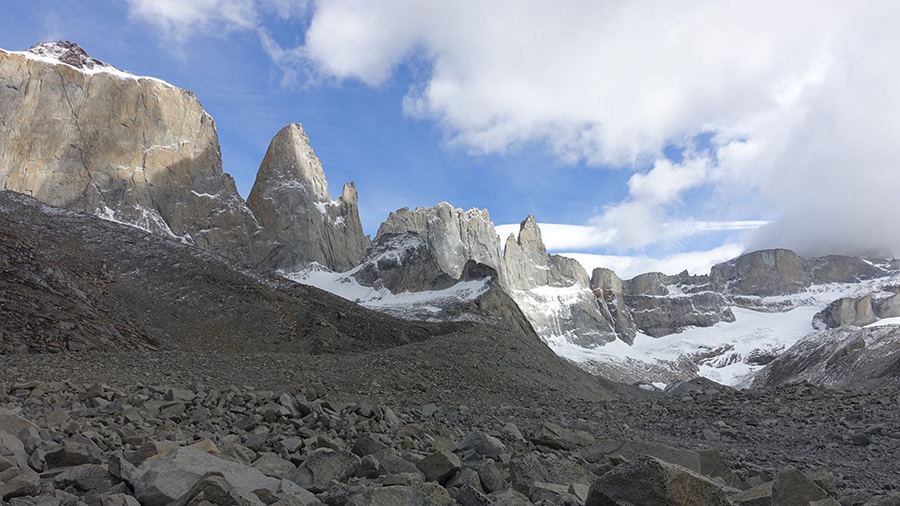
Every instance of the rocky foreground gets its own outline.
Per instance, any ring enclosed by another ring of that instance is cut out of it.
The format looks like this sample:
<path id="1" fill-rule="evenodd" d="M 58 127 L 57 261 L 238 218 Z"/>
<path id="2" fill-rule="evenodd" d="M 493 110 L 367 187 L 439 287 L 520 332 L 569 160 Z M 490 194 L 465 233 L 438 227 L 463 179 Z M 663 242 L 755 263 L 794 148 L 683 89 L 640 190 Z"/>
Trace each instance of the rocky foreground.
<path id="1" fill-rule="evenodd" d="M 612 505 L 688 504 L 695 505 L 898 505 L 896 454 L 900 453 L 900 427 L 896 407 L 899 392 L 852 393 L 824 390 L 805 385 L 762 391 L 735 391 L 706 382 L 687 383 L 650 399 L 567 402 L 537 406 L 482 406 L 474 395 L 474 407 L 442 401 L 440 394 L 424 385 L 413 398 L 433 398 L 435 402 L 385 404 L 381 395 L 358 396 L 314 381 L 268 389 L 251 386 L 225 386 L 222 378 L 209 376 L 210 383 L 166 385 L 156 382 L 167 374 L 153 371 L 119 385 L 35 380 L 19 383 L 25 377 L 53 377 L 52 372 L 26 360 L 18 368 L 5 365 L 0 397 L 0 489 L 4 505 L 94 506 L 219 504 L 238 505 L 525 505 L 529 504 Z M 79 354 L 69 354 L 58 374 L 66 374 Z"/>

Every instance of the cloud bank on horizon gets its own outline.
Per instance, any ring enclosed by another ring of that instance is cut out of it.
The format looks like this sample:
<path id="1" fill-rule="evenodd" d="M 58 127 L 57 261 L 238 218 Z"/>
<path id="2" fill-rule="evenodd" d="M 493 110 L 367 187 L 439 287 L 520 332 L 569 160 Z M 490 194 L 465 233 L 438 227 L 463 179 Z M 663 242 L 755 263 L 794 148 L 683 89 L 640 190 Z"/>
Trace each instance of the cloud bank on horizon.
<path id="1" fill-rule="evenodd" d="M 900 231 L 893 208 L 900 182 L 900 68 L 891 63 L 900 35 L 894 24 L 900 17 L 900 4 L 891 1 L 847 2 L 837 0 L 757 1 L 602 1 L 540 2 L 536 0 L 432 2 L 409 0 L 332 0 L 316 2 L 281 0 L 128 0 L 133 14 L 178 40 L 199 32 L 255 31 L 286 84 L 304 86 L 355 80 L 377 88 L 410 68 L 413 81 L 401 106 L 409 116 L 434 121 L 443 128 L 448 144 L 479 153 L 508 153 L 525 144 L 540 144 L 564 162 L 633 170 L 625 200 L 601 206 L 585 228 L 568 229 L 568 241 L 607 244 L 633 252 L 690 229 L 690 223 L 757 223 L 743 237 L 746 248 L 787 247 L 806 255 L 838 253 L 885 255 L 900 253 Z M 300 44 L 279 44 L 265 27 L 265 15 L 297 23 Z M 686 227 L 673 233 L 673 223 Z"/>

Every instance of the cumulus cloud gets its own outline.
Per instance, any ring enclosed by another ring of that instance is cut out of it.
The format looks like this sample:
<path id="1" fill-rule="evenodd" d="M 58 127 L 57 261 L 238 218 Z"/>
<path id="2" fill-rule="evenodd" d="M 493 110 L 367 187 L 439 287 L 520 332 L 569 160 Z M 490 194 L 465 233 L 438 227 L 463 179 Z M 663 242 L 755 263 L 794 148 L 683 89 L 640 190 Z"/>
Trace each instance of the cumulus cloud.
<path id="1" fill-rule="evenodd" d="M 623 247 L 640 247 L 664 236 L 671 209 L 688 189 L 708 184 L 720 200 L 718 208 L 741 210 L 746 216 L 775 218 L 753 241 L 755 247 L 786 246 L 811 254 L 900 251 L 900 228 L 892 224 L 893 189 L 899 187 L 897 119 L 900 115 L 900 72 L 890 62 L 900 42 L 900 33 L 889 25 L 900 15 L 897 2 L 781 1 L 710 2 L 686 0 L 671 2 L 479 2 L 427 3 L 399 0 L 319 2 L 306 37 L 305 56 L 319 71 L 340 79 L 354 78 L 375 85 L 389 78 L 398 66 L 412 57 L 429 63 L 430 74 L 412 88 L 403 105 L 408 113 L 437 120 L 454 142 L 482 152 L 502 152 L 522 142 L 544 143 L 563 160 L 630 167 L 640 172 L 629 182 L 630 197 L 599 214 L 591 224 L 615 232 Z M 671 145 L 693 148 L 700 133 L 711 133 L 710 150 L 678 164 L 663 160 L 662 149 Z"/>
<path id="2" fill-rule="evenodd" d="M 315 2 L 303 24 L 304 42 L 300 47 L 281 47 L 261 30 L 263 44 L 289 83 L 311 78 L 355 79 L 376 87 L 390 79 L 401 65 L 412 62 L 425 68 L 401 104 L 407 114 L 436 121 L 445 131 L 450 142 L 476 152 L 502 153 L 523 143 L 542 144 L 566 162 L 630 168 L 636 172 L 629 182 L 629 195 L 620 203 L 604 208 L 590 223 L 625 248 L 639 248 L 665 237 L 687 191 L 704 187 L 717 199 L 708 205 L 726 218 L 772 218 L 752 240 L 751 247 L 789 246 L 806 254 L 900 252 L 900 231 L 892 217 L 896 188 L 900 187 L 898 128 L 900 113 L 900 68 L 892 63 L 900 37 L 894 25 L 900 14 L 900 4 L 894 1 L 772 0 L 713 2 L 701 0 L 568 1 L 548 3 L 540 0 L 429 2 L 413 0 L 330 0 Z M 192 27 L 260 30 L 258 17 L 266 8 L 288 17 L 301 15 L 288 0 L 203 0 L 187 3 L 170 0 L 129 0 L 133 12 L 167 31 L 180 32 Z M 667 146 L 683 147 L 687 157 L 676 162 L 663 156 Z"/>

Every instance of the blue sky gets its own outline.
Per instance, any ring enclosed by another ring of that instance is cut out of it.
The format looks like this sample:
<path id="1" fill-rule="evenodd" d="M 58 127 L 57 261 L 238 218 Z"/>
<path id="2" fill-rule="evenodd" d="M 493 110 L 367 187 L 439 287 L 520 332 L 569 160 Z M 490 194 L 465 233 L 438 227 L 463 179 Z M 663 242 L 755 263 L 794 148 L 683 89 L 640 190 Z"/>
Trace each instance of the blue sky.
<path id="1" fill-rule="evenodd" d="M 1 0 L 0 48 L 21 51 L 42 40 L 68 39 L 83 46 L 90 55 L 137 74 L 155 76 L 194 92 L 217 123 L 225 170 L 235 177 L 241 194 L 247 195 L 271 137 L 290 121 L 303 123 L 336 196 L 345 181 L 356 181 L 364 230 L 372 235 L 388 213 L 400 207 L 429 206 L 444 200 L 462 208 L 487 207 L 497 225 L 517 223 L 532 213 L 541 223 L 583 226 L 545 231 L 551 249 L 641 259 L 640 267 L 674 269 L 671 260 L 694 254 L 695 271 L 749 247 L 785 246 L 816 254 L 896 249 L 900 242 L 892 220 L 876 223 L 865 238 L 853 234 L 852 223 L 879 214 L 871 202 L 889 195 L 846 201 L 840 182 L 852 160 L 856 175 L 870 177 L 877 188 L 895 182 L 897 153 L 876 133 L 877 150 L 848 143 L 840 125 L 866 124 L 871 133 L 896 127 L 896 86 L 871 89 L 861 79 L 876 72 L 877 49 L 890 46 L 877 29 L 890 1 L 847 13 L 837 1 L 809 17 L 809 6 L 784 7 L 772 1 L 770 13 L 750 2 L 723 9 L 683 0 L 672 13 L 645 2 L 572 2 L 563 8 L 534 2 L 460 2 L 452 8 L 395 0 L 309 2 L 285 0 L 100 0 L 84 2 Z M 875 52 L 870 61 L 860 61 L 854 43 Z M 881 111 L 862 119 L 857 113 L 861 102 Z M 850 70 L 860 75 L 859 83 L 845 78 Z M 894 73 L 879 76 L 896 85 Z M 761 219 L 774 223 L 756 231 Z"/>

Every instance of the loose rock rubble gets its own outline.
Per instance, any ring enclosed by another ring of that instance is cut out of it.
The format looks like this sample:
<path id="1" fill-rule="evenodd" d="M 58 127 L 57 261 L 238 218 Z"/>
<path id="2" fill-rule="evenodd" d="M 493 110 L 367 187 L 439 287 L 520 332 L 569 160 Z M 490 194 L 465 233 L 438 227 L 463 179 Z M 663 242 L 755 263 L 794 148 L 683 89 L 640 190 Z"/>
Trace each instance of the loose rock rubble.
<path id="1" fill-rule="evenodd" d="M 33 381 L 0 387 L 0 492 L 3 506 L 147 506 L 216 504 L 233 506 L 382 505 L 675 505 L 888 505 L 900 500 L 898 492 L 842 489 L 831 471 L 800 471 L 792 465 L 773 470 L 726 460 L 715 448 L 677 448 L 654 441 L 614 437 L 589 421 L 573 422 L 555 418 L 547 411 L 541 420 L 471 410 L 464 406 L 406 410 L 368 401 L 344 402 L 319 382 L 267 391 L 250 387 L 217 387 L 196 383 L 188 387 L 138 383 L 115 385 Z M 688 405 L 711 392 L 685 393 L 682 404 Z M 875 440 L 884 437 L 884 431 L 869 431 Z M 720 434 L 727 432 L 724 423 L 717 426 Z M 669 420 L 681 423 L 677 414 Z"/>

